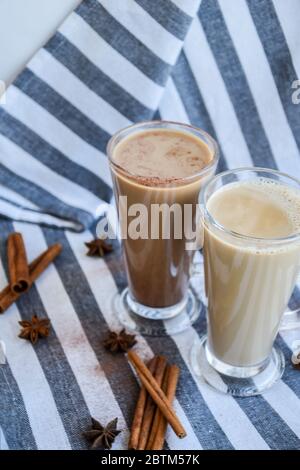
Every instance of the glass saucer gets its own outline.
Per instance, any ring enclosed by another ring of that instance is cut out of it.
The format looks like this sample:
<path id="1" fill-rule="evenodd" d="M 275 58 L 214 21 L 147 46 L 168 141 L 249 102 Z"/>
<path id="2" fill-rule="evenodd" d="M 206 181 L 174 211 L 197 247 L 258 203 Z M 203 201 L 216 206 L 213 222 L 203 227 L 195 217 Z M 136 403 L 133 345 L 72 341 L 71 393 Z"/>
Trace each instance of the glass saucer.
<path id="1" fill-rule="evenodd" d="M 272 386 L 282 377 L 285 366 L 285 362 L 283 354 L 279 348 L 274 346 L 269 357 L 264 363 L 258 366 L 244 367 L 236 367 L 225 363 L 215 358 L 210 352 L 207 347 L 207 335 L 201 338 L 196 340 L 193 345 L 191 351 L 191 364 L 196 376 L 203 378 L 207 383 L 217 391 L 237 397 L 247 397 L 261 394 Z"/>
<path id="2" fill-rule="evenodd" d="M 121 294 L 118 293 L 113 299 L 113 309 L 121 323 L 127 330 L 147 336 L 164 336 L 177 334 L 185 330 L 195 323 L 204 307 L 200 300 L 194 294 L 189 288 L 186 299 L 175 306 L 163 308 L 152 308 L 144 306 L 133 300 L 130 295 L 128 288 L 125 288 Z"/>

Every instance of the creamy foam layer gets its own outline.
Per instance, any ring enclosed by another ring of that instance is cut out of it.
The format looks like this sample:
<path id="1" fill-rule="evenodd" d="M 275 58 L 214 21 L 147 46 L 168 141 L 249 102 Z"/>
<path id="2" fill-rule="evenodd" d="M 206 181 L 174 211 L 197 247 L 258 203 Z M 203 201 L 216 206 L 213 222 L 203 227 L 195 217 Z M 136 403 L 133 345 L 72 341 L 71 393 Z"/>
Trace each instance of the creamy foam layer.
<path id="1" fill-rule="evenodd" d="M 147 178 L 158 178 L 163 179 L 178 178 L 182 178 L 196 174 L 209 164 L 213 158 L 211 150 L 205 143 L 195 136 L 182 132 L 166 129 L 157 129 L 138 132 L 125 139 L 116 146 L 113 156 L 113 161 L 131 174 Z"/>
<path id="2" fill-rule="evenodd" d="M 247 236 L 270 239 L 287 237 L 300 232 L 300 191 L 277 182 L 263 178 L 259 178 L 249 181 L 232 183 L 215 192 L 210 198 L 207 204 L 207 208 L 216 221 L 228 230 Z"/>

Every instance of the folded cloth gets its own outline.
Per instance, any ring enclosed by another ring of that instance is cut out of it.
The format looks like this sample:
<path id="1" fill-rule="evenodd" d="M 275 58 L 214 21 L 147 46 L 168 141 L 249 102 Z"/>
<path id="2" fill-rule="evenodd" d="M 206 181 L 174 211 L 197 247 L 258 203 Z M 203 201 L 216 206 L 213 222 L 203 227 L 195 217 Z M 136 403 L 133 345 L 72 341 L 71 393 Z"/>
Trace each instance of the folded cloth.
<path id="1" fill-rule="evenodd" d="M 105 152 L 108 139 L 118 129 L 140 120 L 151 119 L 157 109 L 170 73 L 180 52 L 193 15 L 199 6 L 199 0 L 179 1 L 175 2 L 160 0 L 154 3 L 150 0 L 101 0 L 84 0 L 62 25 L 54 36 L 34 57 L 7 91 L 5 104 L 0 108 L 0 213 L 14 219 L 80 230 L 91 225 L 93 221 L 103 214 L 112 196 L 110 175 Z"/>
<path id="2" fill-rule="evenodd" d="M 125 287 L 126 281 L 119 250 L 97 260 L 87 256 L 85 243 L 94 236 L 90 229 L 81 233 L 38 226 L 44 224 L 78 231 L 97 219 L 106 208 L 111 196 L 108 166 L 104 155 L 106 142 L 112 133 L 131 122 L 154 117 L 190 122 L 203 128 L 217 138 L 221 148 L 220 169 L 256 164 L 274 167 L 300 177 L 299 148 L 300 107 L 297 103 L 297 83 L 293 84 L 300 75 L 298 36 L 300 9 L 298 0 L 218 0 L 203 0 L 198 11 L 199 2 L 192 0 L 86 0 L 66 21 L 55 36 L 33 59 L 7 92 L 7 104 L 0 109 L 0 214 L 22 222 L 3 220 L 0 225 L 0 277 L 1 289 L 7 284 L 6 239 L 13 230 L 22 232 L 30 262 L 51 244 L 58 242 L 64 247 L 62 253 L 30 290 L 0 318 L 0 335 L 6 362 L 0 365 L 0 449 L 86 449 L 88 444 L 82 434 L 89 428 L 91 415 L 104 425 L 117 416 L 121 431 L 114 444 L 114 449 L 125 449 L 139 388 L 125 355 L 112 355 L 102 347 L 107 331 L 122 329 L 112 310 L 114 296 Z M 153 354 L 166 354 L 170 362 L 180 365 L 181 373 L 174 407 L 187 431 L 187 438 L 179 440 L 172 431 L 167 433 L 166 442 L 169 449 L 300 449 L 300 387 L 299 374 L 290 361 L 296 331 L 281 332 L 277 339 L 286 359 L 285 373 L 276 386 L 263 396 L 240 399 L 214 393 L 190 368 L 190 346 L 206 331 L 204 310 L 193 328 L 173 337 L 138 337 L 137 351 L 145 360 Z M 50 319 L 52 325 L 50 337 L 34 346 L 18 338 L 20 320 L 29 320 L 33 314 Z M 196 294 L 203 299 L 203 286 L 198 278 L 193 284 Z M 291 298 L 290 308 L 296 308 L 300 301 L 299 290 Z"/>
<path id="3" fill-rule="evenodd" d="M 7 91 L 6 102 L 0 110 L 0 213 L 15 219 L 80 230 L 89 226 L 104 213 L 112 195 L 110 175 L 105 152 L 108 139 L 118 129 L 137 121 L 159 117 L 190 122 L 205 129 L 218 139 L 222 153 L 219 170 L 233 167 L 255 165 L 276 168 L 300 176 L 300 107 L 297 103 L 297 78 L 300 74 L 300 66 L 296 32 L 299 16 L 299 5 L 293 0 L 289 0 L 284 8 L 279 0 L 253 0 L 234 2 L 210 0 L 197 0 L 84 0 L 62 25 L 54 36 L 34 57 Z"/>

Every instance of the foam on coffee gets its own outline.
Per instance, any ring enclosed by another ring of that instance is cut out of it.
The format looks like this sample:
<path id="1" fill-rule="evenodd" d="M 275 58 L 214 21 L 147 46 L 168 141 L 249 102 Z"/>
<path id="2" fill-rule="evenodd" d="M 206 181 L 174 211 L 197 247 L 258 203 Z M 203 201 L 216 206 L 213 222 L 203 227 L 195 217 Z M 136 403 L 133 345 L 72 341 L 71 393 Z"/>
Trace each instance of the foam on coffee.
<path id="1" fill-rule="evenodd" d="M 245 236 L 270 239 L 287 237 L 300 232 L 300 191 L 274 181 L 263 178 L 258 178 L 252 181 L 236 182 L 228 185 L 220 190 L 216 191 L 213 196 L 209 199 L 207 206 L 209 211 L 218 223 L 228 230 L 238 233 Z"/>
<path id="2" fill-rule="evenodd" d="M 183 178 L 196 174 L 209 164 L 213 157 L 212 153 L 207 145 L 197 137 L 187 133 L 164 129 L 159 129 L 155 130 L 149 130 L 135 133 L 118 144 L 115 149 L 113 157 L 113 161 L 131 174 L 143 177 L 149 178 L 172 179 Z"/>

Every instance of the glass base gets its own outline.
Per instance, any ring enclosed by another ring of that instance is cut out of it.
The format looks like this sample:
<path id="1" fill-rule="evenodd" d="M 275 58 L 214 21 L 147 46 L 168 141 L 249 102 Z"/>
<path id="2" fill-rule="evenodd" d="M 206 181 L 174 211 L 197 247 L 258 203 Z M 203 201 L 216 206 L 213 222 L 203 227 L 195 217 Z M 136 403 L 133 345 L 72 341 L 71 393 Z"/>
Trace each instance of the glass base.
<path id="1" fill-rule="evenodd" d="M 127 287 L 121 294 L 117 294 L 113 300 L 113 308 L 115 313 L 122 324 L 126 329 L 143 335 L 154 336 L 165 336 L 179 333 L 190 327 L 198 318 L 202 310 L 203 306 L 189 288 L 187 296 L 182 302 L 170 307 L 160 308 L 153 308 L 142 305 L 132 299 Z"/>
<path id="2" fill-rule="evenodd" d="M 205 336 L 193 344 L 191 352 L 191 365 L 196 375 L 203 378 L 209 385 L 220 392 L 238 397 L 247 397 L 257 395 L 262 393 L 268 389 L 280 379 L 284 372 L 285 362 L 283 354 L 279 348 L 273 346 L 270 356 L 263 363 L 256 366 L 246 367 L 236 367 L 225 363 L 214 357 L 207 347 L 207 337 Z"/>

